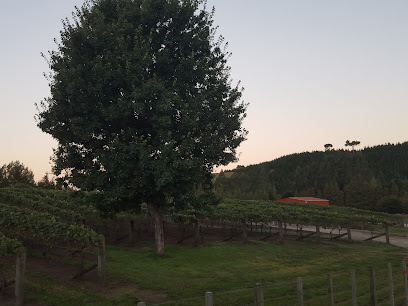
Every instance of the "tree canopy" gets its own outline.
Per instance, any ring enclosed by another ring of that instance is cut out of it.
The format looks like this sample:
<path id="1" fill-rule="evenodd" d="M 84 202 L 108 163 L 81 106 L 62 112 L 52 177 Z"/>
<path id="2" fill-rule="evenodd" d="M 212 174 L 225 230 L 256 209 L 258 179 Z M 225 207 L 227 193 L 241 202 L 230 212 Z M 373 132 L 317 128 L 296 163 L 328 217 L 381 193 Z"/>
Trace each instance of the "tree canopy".
<path id="1" fill-rule="evenodd" d="M 37 182 L 37 186 L 43 189 L 57 189 L 62 186 L 57 186 L 54 180 L 49 178 L 48 175 L 48 173 L 46 173 L 42 178 L 41 180 Z"/>
<path id="2" fill-rule="evenodd" d="M 98 190 L 103 197 L 104 209 L 124 209 L 145 202 L 149 204 L 154 214 L 177 198 L 211 182 L 211 173 L 213 168 L 236 160 L 236 149 L 245 138 L 247 131 L 242 127 L 247 105 L 241 100 L 242 90 L 238 84 L 232 85 L 227 60 L 229 56 L 222 38 L 217 38 L 213 24 L 213 12 L 206 11 L 206 0 L 95 0 L 88 1 L 74 13 L 74 22 L 65 20 L 57 50 L 49 53 L 51 96 L 40 103 L 37 119 L 39 128 L 50 134 L 60 143 L 55 151 L 53 172 L 63 180 L 83 190 Z"/>
<path id="3" fill-rule="evenodd" d="M 351 141 L 347 140 L 345 144 L 346 148 L 347 146 L 351 146 L 353 151 L 354 151 L 354 147 L 360 144 L 360 141 L 355 141 L 357 140 Z"/>
<path id="4" fill-rule="evenodd" d="M 333 149 L 333 145 L 329 143 L 324 145 L 325 151 L 329 151 Z"/>
<path id="5" fill-rule="evenodd" d="M 22 184 L 33 185 L 35 184 L 34 179 L 34 175 L 32 171 L 22 163 L 18 161 L 13 161 L 8 164 L 4 164 L 0 169 L 0 187 L 5 187 L 16 184 Z"/>

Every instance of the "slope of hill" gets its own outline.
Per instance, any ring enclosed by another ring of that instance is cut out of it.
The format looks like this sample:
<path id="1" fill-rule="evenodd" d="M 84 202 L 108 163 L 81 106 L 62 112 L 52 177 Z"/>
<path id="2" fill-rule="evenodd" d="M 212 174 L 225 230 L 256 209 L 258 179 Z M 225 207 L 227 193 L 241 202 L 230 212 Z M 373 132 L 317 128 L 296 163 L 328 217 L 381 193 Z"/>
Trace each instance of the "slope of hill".
<path id="1" fill-rule="evenodd" d="M 274 200 L 290 196 L 315 196 L 329 199 L 332 204 L 349 206 L 393 213 L 408 212 L 408 142 L 400 144 L 391 144 L 365 148 L 359 151 L 334 150 L 325 152 L 319 151 L 288 155 L 272 161 L 245 167 L 241 166 L 234 170 L 223 172 L 217 175 L 214 184 L 217 194 L 223 197 L 245 199 L 269 199 Z"/>

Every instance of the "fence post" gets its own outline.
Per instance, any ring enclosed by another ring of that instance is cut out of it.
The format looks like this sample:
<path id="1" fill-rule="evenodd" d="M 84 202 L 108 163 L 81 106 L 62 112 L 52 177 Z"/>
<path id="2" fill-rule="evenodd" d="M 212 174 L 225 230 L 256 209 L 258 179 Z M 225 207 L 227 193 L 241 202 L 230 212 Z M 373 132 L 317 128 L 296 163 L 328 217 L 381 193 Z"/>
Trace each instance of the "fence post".
<path id="1" fill-rule="evenodd" d="M 316 225 L 316 229 L 317 241 L 320 242 L 320 226 L 318 225 Z"/>
<path id="2" fill-rule="evenodd" d="M 351 229 L 348 227 L 347 229 L 348 241 L 351 241 L 352 239 L 351 233 Z"/>
<path id="3" fill-rule="evenodd" d="M 297 290 L 298 302 L 298 306 L 302 306 L 304 305 L 303 296 L 303 284 L 302 279 L 303 278 L 299 277 L 297 279 Z"/>
<path id="4" fill-rule="evenodd" d="M 352 304 L 353 306 L 357 306 L 357 294 L 356 279 L 355 272 L 353 269 L 351 272 L 351 278 L 352 296 Z"/>
<path id="5" fill-rule="evenodd" d="M 278 221 L 279 235 L 279 242 L 282 243 L 283 241 L 283 234 L 282 221 Z"/>
<path id="6" fill-rule="evenodd" d="M 405 293 L 405 305 L 408 306 L 408 285 L 407 274 L 404 272 L 407 270 L 406 261 L 404 260 L 402 260 L 403 272 L 404 291 Z"/>
<path id="7" fill-rule="evenodd" d="M 17 252 L 16 270 L 15 287 L 16 305 L 19 306 L 24 304 L 24 276 L 25 272 L 26 254 L 26 248 L 22 247 Z"/>
<path id="8" fill-rule="evenodd" d="M 391 263 L 388 263 L 388 272 L 389 288 L 390 306 L 394 306 L 394 295 L 393 284 L 392 267 Z"/>
<path id="9" fill-rule="evenodd" d="M 211 292 L 206 292 L 205 295 L 205 306 L 213 306 L 213 293 Z"/>
<path id="10" fill-rule="evenodd" d="M 328 288 L 329 300 L 329 304 L 330 306 L 334 306 L 334 294 L 333 285 L 332 274 L 330 273 L 328 273 Z"/>
<path id="11" fill-rule="evenodd" d="M 98 275 L 102 285 L 103 287 L 105 280 L 105 237 L 101 235 L 98 240 Z"/>
<path id="12" fill-rule="evenodd" d="M 260 283 L 256 283 L 254 287 L 254 290 L 255 306 L 264 306 L 264 289 L 262 284 Z"/>
<path id="13" fill-rule="evenodd" d="M 375 272 L 372 266 L 369 267 L 370 286 L 371 306 L 375 306 L 377 305 L 376 290 L 375 276 Z"/>

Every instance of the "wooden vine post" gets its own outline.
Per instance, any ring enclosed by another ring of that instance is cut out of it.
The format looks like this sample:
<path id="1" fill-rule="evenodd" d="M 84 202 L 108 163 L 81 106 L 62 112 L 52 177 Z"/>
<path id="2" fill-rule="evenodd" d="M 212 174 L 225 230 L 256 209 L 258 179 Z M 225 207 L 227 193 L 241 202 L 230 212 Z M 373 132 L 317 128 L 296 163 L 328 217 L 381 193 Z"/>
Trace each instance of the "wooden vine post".
<path id="1" fill-rule="evenodd" d="M 135 241 L 135 237 L 134 235 L 135 231 L 134 220 L 130 220 L 129 223 L 129 244 L 132 245 L 133 245 Z"/>
<path id="2" fill-rule="evenodd" d="M 403 276 L 404 291 L 405 299 L 405 305 L 408 306 L 408 286 L 407 273 L 406 275 L 407 268 L 406 261 L 404 260 L 402 260 Z"/>
<path id="3" fill-rule="evenodd" d="M 347 231 L 348 241 L 352 241 L 351 230 L 350 226 L 349 228 L 348 226 Z"/>
<path id="4" fill-rule="evenodd" d="M 247 243 L 248 241 L 247 226 L 246 220 L 243 219 L 241 222 L 242 234 L 244 243 Z"/>
<path id="5" fill-rule="evenodd" d="M 376 289 L 375 272 L 372 266 L 371 265 L 369 269 L 370 287 L 370 294 L 371 304 L 372 306 L 376 306 L 377 304 Z"/>
<path id="6" fill-rule="evenodd" d="M 298 306 L 304 306 L 303 291 L 303 282 L 301 277 L 298 277 L 297 280 L 297 292 L 298 302 Z"/>
<path id="7" fill-rule="evenodd" d="M 102 235 L 100 235 L 98 241 L 98 276 L 102 285 L 103 286 L 104 286 L 105 280 L 105 237 Z"/>
<path id="8" fill-rule="evenodd" d="M 329 306 L 333 306 L 335 305 L 334 300 L 334 294 L 333 283 L 332 274 L 330 273 L 329 272 L 327 277 L 328 279 L 328 290 Z"/>
<path id="9" fill-rule="evenodd" d="M 316 225 L 316 230 L 317 240 L 319 243 L 321 239 L 320 230 L 320 226 L 318 225 Z"/>
<path id="10" fill-rule="evenodd" d="M 213 293 L 211 292 L 206 292 L 205 295 L 205 306 L 213 306 Z"/>
<path id="11" fill-rule="evenodd" d="M 16 273 L 15 283 L 15 287 L 16 305 L 19 306 L 24 304 L 24 277 L 25 273 L 26 255 L 26 248 L 22 247 L 17 252 Z"/>
<path id="12" fill-rule="evenodd" d="M 352 304 L 353 306 L 357 306 L 357 290 L 356 279 L 355 270 L 353 270 L 350 272 L 351 278 L 352 296 Z"/>
<path id="13" fill-rule="evenodd" d="M 255 283 L 254 290 L 254 304 L 257 306 L 264 306 L 264 289 L 263 284 L 259 283 Z"/>
<path id="14" fill-rule="evenodd" d="M 385 227 L 386 243 L 389 244 L 390 244 L 390 238 L 389 227 L 387 223 L 385 223 Z"/>
<path id="15" fill-rule="evenodd" d="M 392 271 L 392 267 L 391 263 L 388 263 L 388 272 L 389 290 L 389 296 L 390 300 L 389 304 L 390 306 L 394 306 L 395 305 L 394 296 L 393 280 Z"/>

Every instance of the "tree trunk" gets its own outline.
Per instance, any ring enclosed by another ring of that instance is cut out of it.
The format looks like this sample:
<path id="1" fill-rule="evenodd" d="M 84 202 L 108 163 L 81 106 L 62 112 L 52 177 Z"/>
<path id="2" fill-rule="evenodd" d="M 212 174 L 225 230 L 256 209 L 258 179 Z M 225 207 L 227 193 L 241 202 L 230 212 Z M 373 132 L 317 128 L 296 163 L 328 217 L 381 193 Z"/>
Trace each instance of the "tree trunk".
<path id="1" fill-rule="evenodd" d="M 148 206 L 148 210 L 153 220 L 154 225 L 155 229 L 155 241 L 156 245 L 155 252 L 157 255 L 162 256 L 164 253 L 164 227 L 162 215 L 157 207 L 154 203 L 149 203 Z"/>
<path id="2" fill-rule="evenodd" d="M 129 244 L 133 246 L 134 242 L 135 242 L 134 231 L 134 220 L 130 220 L 129 223 Z"/>
<path id="3" fill-rule="evenodd" d="M 198 220 L 194 223 L 194 238 L 195 246 L 198 246 L 200 242 L 200 224 Z"/>

